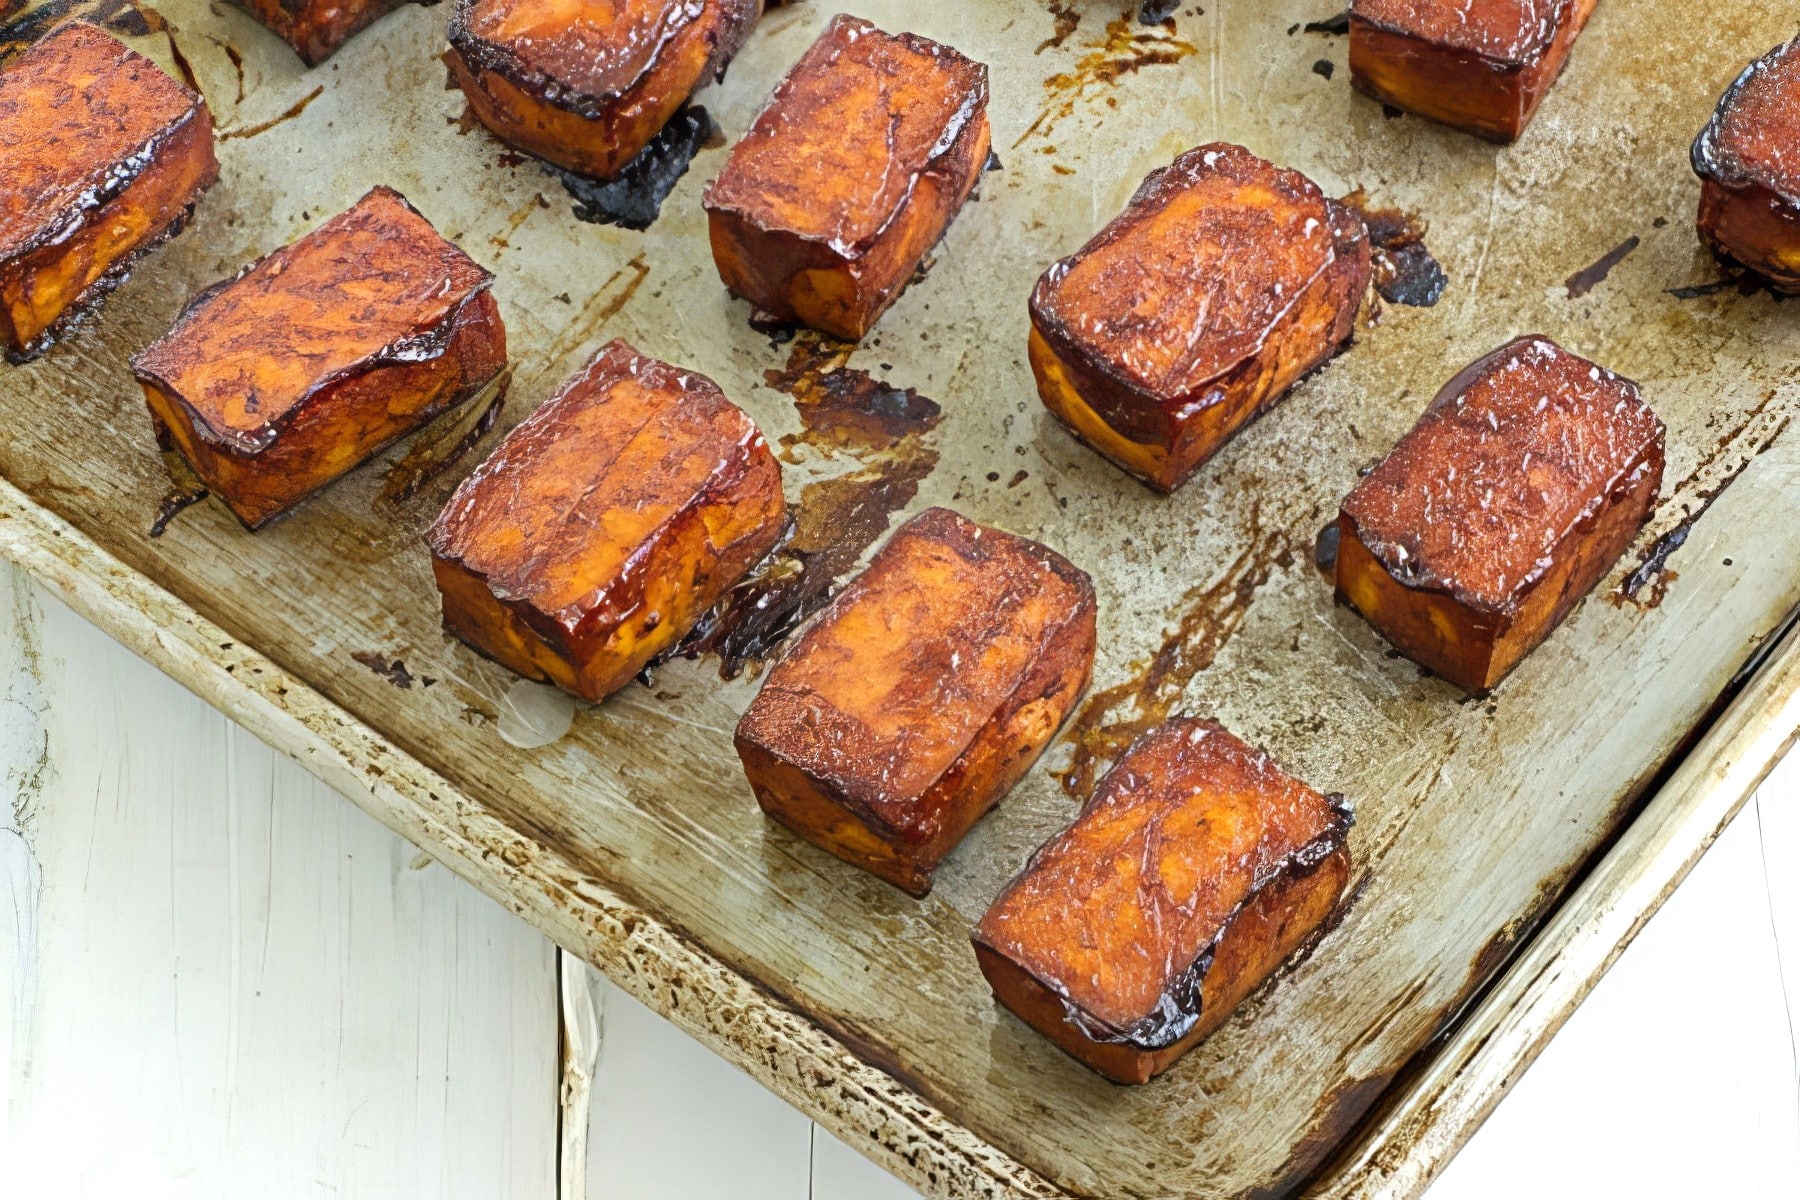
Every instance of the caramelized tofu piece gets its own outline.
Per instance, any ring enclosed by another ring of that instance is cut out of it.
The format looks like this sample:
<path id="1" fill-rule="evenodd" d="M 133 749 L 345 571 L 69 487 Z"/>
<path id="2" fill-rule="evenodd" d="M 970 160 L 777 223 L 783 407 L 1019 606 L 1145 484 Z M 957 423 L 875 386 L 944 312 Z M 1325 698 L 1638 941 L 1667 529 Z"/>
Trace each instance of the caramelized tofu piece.
<path id="1" fill-rule="evenodd" d="M 706 377 L 644 356 L 615 339 L 521 424 L 458 489 L 428 534 L 446 629 L 505 667 L 596 702 L 629 683 L 657 655 L 669 649 L 776 544 L 786 520 L 779 466 L 754 424 Z"/>
<path id="2" fill-rule="evenodd" d="M 1344 499 L 1338 521 L 1337 594 L 1361 612 L 1394 647 L 1459 687 L 1477 694 L 1491 688 L 1549 633 L 1608 571 L 1654 508 L 1664 468 L 1664 425 L 1640 399 L 1636 384 L 1566 351 L 1540 335 L 1519 338 L 1474 363 L 1446 384 L 1414 427 Z"/>
<path id="3" fill-rule="evenodd" d="M 1354 87 L 1379 101 L 1493 140 L 1511 142 L 1521 134 L 1564 67 L 1572 46 L 1594 10 L 1597 0 L 1353 0 L 1350 12 L 1349 61 Z"/>
<path id="4" fill-rule="evenodd" d="M 1189 151 L 1144 180 L 1125 211 L 1074 255 L 1050 266 L 1031 294 L 1030 358 L 1042 402 L 1080 437 L 1127 471 L 1165 493 L 1176 488 L 1237 432 L 1348 339 L 1372 269 L 1363 221 L 1297 172 L 1276 167 L 1236 145 L 1214 144 Z"/>
<path id="5" fill-rule="evenodd" d="M 973 190 L 990 152 L 987 68 L 948 47 L 912 34 L 891 35 L 860 19 L 840 14 L 788 74 L 705 193 L 712 249 L 722 279 L 733 292 L 780 320 L 797 321 L 843 339 L 860 340 L 895 299 Z"/>
<path id="6" fill-rule="evenodd" d="M 408 0 L 232 0 L 293 48 L 307 67 L 316 66 L 332 55 L 351 37 Z M 419 0 L 423 4 L 433 4 L 437 0 Z"/>
<path id="7" fill-rule="evenodd" d="M 161 443 L 179 450 L 203 482 L 253 530 L 374 455 L 381 448 L 479 393 L 506 364 L 505 334 L 488 272 L 440 235 L 398 192 L 378 186 L 355 205 L 303 237 L 195 296 L 168 333 L 131 359 Z"/>
<path id="8" fill-rule="evenodd" d="M 500 138 L 523 151 L 587 176 L 608 179 L 633 159 L 707 78 L 719 74 L 738 50 L 763 9 L 762 0 L 618 0 L 597 4 L 589 0 L 457 0 L 450 22 L 447 61 L 474 114 Z"/>
<path id="9" fill-rule="evenodd" d="M 746 712 L 736 730 L 736 747 L 762 809 L 806 839 L 919 898 L 929 891 L 935 866 L 1032 765 L 1087 684 L 1095 648 L 1095 600 L 1090 578 L 1054 552 L 1032 541 L 969 521 L 950 510 L 932 508 L 903 525 L 871 563 L 802 634 Z"/>
<path id="10" fill-rule="evenodd" d="M 1342 896 L 1351 869 L 1346 840 L 1354 816 L 1340 795 L 1324 795 L 1284 773 L 1271 759 L 1209 720 L 1176 718 L 1138 739 L 1106 776 L 1073 824 L 1037 851 L 1024 871 L 1004 889 L 972 932 L 977 959 L 998 1000 L 1072 1057 L 1117 1083 L 1140 1084 L 1161 1073 L 1221 1023 L 1244 997 L 1322 927 Z"/>
<path id="11" fill-rule="evenodd" d="M 124 280 L 137 258 L 184 227 L 200 196 L 217 178 L 213 125 L 205 102 L 143 57 L 93 25 L 70 21 L 31 48 L 0 76 L 0 347 L 12 362 L 22 362 L 45 350 L 59 329 Z"/>
<path id="12" fill-rule="evenodd" d="M 1703 182 L 1697 222 L 1701 237 L 1714 252 L 1761 275 L 1782 292 L 1800 292 L 1800 151 L 1800 36 L 1753 62 L 1723 96 L 1712 118 L 1693 144 L 1691 163 Z"/>

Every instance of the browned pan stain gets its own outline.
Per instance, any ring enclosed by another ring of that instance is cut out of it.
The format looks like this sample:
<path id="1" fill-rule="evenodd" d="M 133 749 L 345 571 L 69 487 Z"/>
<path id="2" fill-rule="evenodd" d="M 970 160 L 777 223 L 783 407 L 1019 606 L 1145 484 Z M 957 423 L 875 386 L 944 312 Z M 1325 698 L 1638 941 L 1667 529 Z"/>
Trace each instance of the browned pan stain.
<path id="1" fill-rule="evenodd" d="M 1198 47 L 1178 37 L 1173 18 L 1147 28 L 1136 23 L 1137 5 L 1131 4 L 1118 17 L 1108 22 L 1100 40 L 1084 44 L 1085 52 L 1070 71 L 1053 74 L 1044 80 L 1046 102 L 1034 121 L 1013 144 L 1015 148 L 1033 136 L 1048 136 L 1060 121 L 1072 115 L 1080 102 L 1090 94 L 1116 85 L 1120 79 L 1149 67 L 1171 66 L 1198 52 Z"/>
<path id="2" fill-rule="evenodd" d="M 1376 207 L 1361 187 L 1342 197 L 1340 202 L 1358 214 L 1368 228 L 1372 255 L 1373 281 L 1378 294 L 1388 302 L 1415 307 L 1430 307 L 1436 304 L 1447 287 L 1448 279 L 1440 264 L 1424 242 L 1429 227 L 1421 217 L 1395 207 Z"/>
<path id="3" fill-rule="evenodd" d="M 1035 53 L 1042 54 L 1045 50 L 1061 47 L 1078 29 L 1081 19 L 1081 14 L 1077 6 L 1077 0 L 1048 0 L 1046 7 L 1054 22 L 1052 35 L 1037 45 Z"/>
<path id="4" fill-rule="evenodd" d="M 283 112 L 270 119 L 247 126 L 219 132 L 216 137 L 218 141 L 256 137 L 280 125 L 299 117 L 312 102 L 322 95 L 324 89 L 323 85 L 318 85 Z"/>
<path id="5" fill-rule="evenodd" d="M 840 450 L 859 455 L 887 452 L 934 429 L 942 418 L 941 407 L 912 388 L 900 388 L 846 364 L 854 346 L 808 332 L 794 340 L 785 369 L 764 371 L 766 385 L 791 395 L 802 423 L 801 432 L 781 436 L 782 460 L 791 464 L 801 462 L 796 447 L 804 444 L 829 455 Z"/>
<path id="6" fill-rule="evenodd" d="M 17 14 L 9 21 L 0 24 L 0 67 L 6 66 L 65 20 L 78 19 L 97 25 L 117 35 L 128 37 L 139 37 L 168 29 L 167 23 L 153 10 L 140 10 L 128 0 L 49 0 L 45 3 Z"/>
<path id="7" fill-rule="evenodd" d="M 1251 525 L 1257 534 L 1218 579 L 1190 590 L 1184 597 L 1175 626 L 1166 633 L 1159 649 L 1127 679 L 1090 695 L 1063 736 L 1075 749 L 1070 765 L 1055 773 L 1066 792 L 1080 800 L 1090 795 L 1101 774 L 1137 737 L 1161 724 L 1176 709 L 1191 682 L 1213 662 L 1242 622 L 1256 594 L 1276 570 L 1291 566 L 1294 557 L 1285 533 L 1261 531 L 1253 511 Z"/>
<path id="8" fill-rule="evenodd" d="M 351 654 L 352 659 L 392 685 L 401 689 L 410 689 L 415 681 L 402 660 L 397 658 L 390 660 L 377 652 L 367 651 L 356 651 Z"/>
<path id="9" fill-rule="evenodd" d="M 1366 1078 L 1348 1078 L 1336 1085 L 1320 1099 L 1306 1125 L 1306 1132 L 1268 1185 L 1256 1187 L 1240 1193 L 1238 1200 L 1282 1200 L 1295 1194 L 1345 1140 L 1386 1089 L 1394 1076 L 1390 1073 L 1380 1073 Z"/>
<path id="10" fill-rule="evenodd" d="M 1591 264 L 1571 274 L 1564 282 L 1568 299 L 1582 298 L 1607 279 L 1613 269 L 1641 244 L 1641 239 L 1636 235 L 1632 235 Z"/>
<path id="11" fill-rule="evenodd" d="M 448 418 L 429 427 L 414 438 L 404 455 L 389 467 L 384 477 L 380 498 L 386 504 L 400 506 L 457 464 L 494 428 L 507 400 L 512 372 L 509 366 L 490 388 L 492 396 L 485 404 L 479 401 L 461 406 Z"/>

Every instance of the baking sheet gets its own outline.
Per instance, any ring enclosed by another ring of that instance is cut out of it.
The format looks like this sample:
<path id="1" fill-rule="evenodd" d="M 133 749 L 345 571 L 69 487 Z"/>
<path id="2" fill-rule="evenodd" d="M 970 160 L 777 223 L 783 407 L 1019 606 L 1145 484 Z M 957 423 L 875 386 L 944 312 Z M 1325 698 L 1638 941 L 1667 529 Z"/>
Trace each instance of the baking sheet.
<path id="1" fill-rule="evenodd" d="M 752 330 L 711 269 L 698 197 L 725 152 L 707 148 L 646 233 L 578 222 L 560 182 L 461 120 L 461 94 L 443 89 L 443 9 L 402 8 L 313 72 L 236 9 L 178 1 L 157 6 L 220 125 L 223 176 L 186 234 L 144 264 L 101 314 L 40 362 L 0 374 L 0 472 L 31 497 L 459 785 L 490 814 L 670 924 L 1047 1180 L 1072 1194 L 1270 1196 L 1301 1181 L 1543 913 L 1755 647 L 1800 597 L 1790 416 L 1800 396 L 1795 312 L 1758 293 L 1667 294 L 1719 276 L 1694 239 L 1686 144 L 1740 65 L 1793 31 L 1782 13 L 1731 10 L 1673 22 L 1653 3 L 1603 4 L 1526 139 L 1504 150 L 1383 110 L 1347 89 L 1344 38 L 1304 30 L 1335 6 L 1295 2 L 1182 6 L 1170 27 L 1143 27 L 1119 4 L 843 4 L 880 24 L 945 39 L 992 66 L 995 139 L 1002 165 L 850 366 L 936 401 L 942 416 L 895 451 L 834 447 L 808 437 L 793 395 L 839 359 Z M 739 774 L 728 734 L 753 685 L 720 683 L 715 660 L 673 664 L 577 719 L 569 737 L 539 751 L 513 751 L 494 732 L 507 674 L 442 636 L 420 532 L 476 454 L 421 479 L 449 456 L 441 429 L 394 450 L 263 535 L 247 535 L 216 502 L 194 506 L 146 536 L 169 483 L 124 359 L 167 327 L 186 294 L 342 209 L 375 183 L 391 183 L 495 273 L 517 372 L 500 425 L 514 424 L 607 337 L 709 373 L 788 451 L 790 498 L 831 479 L 911 479 L 907 510 L 937 502 L 1050 543 L 1095 574 L 1101 605 L 1101 654 L 1080 730 L 1102 752 L 1157 710 L 1208 712 L 1358 807 L 1356 896 L 1337 927 L 1165 1078 L 1140 1090 L 1105 1085 L 990 1003 L 964 932 L 1000 884 L 1078 803 L 1048 771 L 1076 759 L 1065 741 L 945 864 L 932 898 L 917 904 L 763 822 Z M 1072 440 L 1037 404 L 1024 358 L 1025 298 L 1038 272 L 1117 212 L 1142 175 L 1191 145 L 1220 137 L 1305 170 L 1335 195 L 1357 188 L 1425 217 L 1451 287 L 1435 309 L 1394 308 L 1169 499 L 1153 496 Z M 1636 379 L 1670 429 L 1666 497 L 1637 548 L 1553 639 L 1485 702 L 1471 702 L 1389 653 L 1311 567 L 1312 540 L 1362 466 L 1383 454 L 1450 372 L 1523 331 L 1539 331 Z M 700 97 L 730 138 L 835 8 L 805 3 L 772 10 L 724 82 Z M 1631 603 L 1612 593 L 1653 542 L 1708 505 L 1689 537 Z M 1564 280 L 1634 237 L 1640 242 L 1583 296 Z M 410 687 L 365 664 L 403 662 Z"/>

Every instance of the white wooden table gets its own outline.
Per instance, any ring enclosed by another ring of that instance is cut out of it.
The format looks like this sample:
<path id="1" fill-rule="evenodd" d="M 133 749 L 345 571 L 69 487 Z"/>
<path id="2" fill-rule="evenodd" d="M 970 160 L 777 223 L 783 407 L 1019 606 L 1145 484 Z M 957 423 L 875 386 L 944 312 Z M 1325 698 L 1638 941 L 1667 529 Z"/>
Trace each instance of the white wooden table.
<path id="1" fill-rule="evenodd" d="M 0 769 L 12 804 L 0 807 L 0 1089 L 0 1197 L 603 1197 L 607 1200 L 885 1200 L 913 1194 L 821 1129 L 552 946 L 544 938 L 84 622 L 10 568 L 0 566 Z M 1800 754 L 1782 765 L 1431 1192 L 1434 1200 L 1619 1196 L 1793 1200 L 1800 1183 Z"/>

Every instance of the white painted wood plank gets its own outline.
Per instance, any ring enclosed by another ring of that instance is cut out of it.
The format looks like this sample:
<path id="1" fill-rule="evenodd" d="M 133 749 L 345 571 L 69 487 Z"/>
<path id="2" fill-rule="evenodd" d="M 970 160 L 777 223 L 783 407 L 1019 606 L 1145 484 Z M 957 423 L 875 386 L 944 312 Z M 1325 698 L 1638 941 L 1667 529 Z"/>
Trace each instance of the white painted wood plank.
<path id="1" fill-rule="evenodd" d="M 2 1161 L 19 1195 L 547 1197 L 554 1189 L 556 1034 L 554 951 L 547 941 L 273 752 L 15 575 L 0 579 L 0 764 L 15 798 L 10 830 L 0 830 L 0 896 L 26 897 L 0 925 L 5 963 L 0 1042 L 10 1048 Z"/>
<path id="2" fill-rule="evenodd" d="M 812 1123 L 801 1113 L 587 968 L 600 1030 L 600 1051 L 587 1134 L 587 1196 L 595 1200 L 802 1200 L 807 1197 Z"/>

